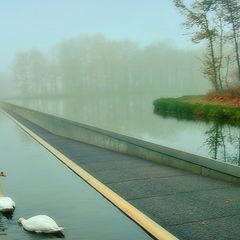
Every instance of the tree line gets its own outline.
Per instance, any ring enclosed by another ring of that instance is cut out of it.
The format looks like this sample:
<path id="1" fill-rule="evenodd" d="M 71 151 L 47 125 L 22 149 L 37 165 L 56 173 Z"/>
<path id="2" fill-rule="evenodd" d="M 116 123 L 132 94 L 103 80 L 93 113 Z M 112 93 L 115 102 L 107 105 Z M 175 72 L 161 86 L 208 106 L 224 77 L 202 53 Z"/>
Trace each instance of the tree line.
<path id="1" fill-rule="evenodd" d="M 229 71 L 235 71 L 235 76 L 231 76 L 232 81 L 235 79 L 238 85 L 240 82 L 240 57 L 239 48 L 240 26 L 240 4 L 239 0 L 194 0 L 191 4 L 187 4 L 184 0 L 174 0 L 175 6 L 181 11 L 179 12 L 187 18 L 183 24 L 186 29 L 191 30 L 192 40 L 195 44 L 203 41 L 207 42 L 206 54 L 202 60 L 202 72 L 209 80 L 216 91 L 231 87 L 229 80 Z"/>
<path id="2" fill-rule="evenodd" d="M 17 53 L 13 62 L 13 66 L 14 80 L 18 88 L 18 95 L 27 97 L 32 96 L 55 95 L 72 95 L 83 94 L 88 91 L 109 92 L 132 91 L 130 92 L 152 91 L 181 92 L 194 89 L 206 89 L 207 83 L 202 77 L 199 68 L 199 59 L 200 51 L 189 51 L 181 49 L 177 49 L 174 45 L 162 42 L 158 43 L 154 43 L 144 47 L 139 46 L 136 42 L 124 41 L 110 40 L 100 34 L 95 35 L 74 37 L 63 41 L 53 47 L 47 54 L 35 49 Z"/>

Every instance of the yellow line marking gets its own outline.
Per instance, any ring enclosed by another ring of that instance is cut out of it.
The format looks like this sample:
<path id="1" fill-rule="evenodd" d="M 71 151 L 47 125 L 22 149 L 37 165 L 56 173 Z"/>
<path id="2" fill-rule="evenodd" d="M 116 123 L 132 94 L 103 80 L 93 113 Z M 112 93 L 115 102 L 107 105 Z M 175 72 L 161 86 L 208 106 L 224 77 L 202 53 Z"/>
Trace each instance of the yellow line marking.
<path id="1" fill-rule="evenodd" d="M 13 117 L 4 111 L 7 116 L 12 120 L 21 128 L 54 155 L 61 161 L 66 165 L 79 176 L 99 192 L 107 199 L 111 202 L 138 224 L 149 233 L 157 239 L 162 240 L 177 240 L 177 238 L 165 229 L 151 219 L 136 208 L 132 205 L 99 181 L 83 169 L 78 165 L 72 161 L 51 145 L 33 132 Z"/>
<path id="2" fill-rule="evenodd" d="M 4 192 L 1 186 L 0 187 L 0 197 L 3 197 L 4 196 Z"/>

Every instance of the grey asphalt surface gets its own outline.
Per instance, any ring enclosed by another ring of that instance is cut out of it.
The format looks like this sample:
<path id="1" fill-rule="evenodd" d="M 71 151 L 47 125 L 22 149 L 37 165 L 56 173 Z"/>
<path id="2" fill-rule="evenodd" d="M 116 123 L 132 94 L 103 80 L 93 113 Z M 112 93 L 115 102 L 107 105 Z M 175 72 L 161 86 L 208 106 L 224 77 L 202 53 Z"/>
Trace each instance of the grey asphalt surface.
<path id="1" fill-rule="evenodd" d="M 203 176 L 193 174 L 186 171 L 162 165 L 146 160 L 94 146 L 52 134 L 23 118 L 15 114 L 11 113 L 14 117 L 48 142 L 96 178 L 132 204 L 140 210 L 180 239 L 191 239 L 198 240 L 209 239 L 220 240 L 224 239 L 229 240 L 240 240 L 240 186 Z"/>

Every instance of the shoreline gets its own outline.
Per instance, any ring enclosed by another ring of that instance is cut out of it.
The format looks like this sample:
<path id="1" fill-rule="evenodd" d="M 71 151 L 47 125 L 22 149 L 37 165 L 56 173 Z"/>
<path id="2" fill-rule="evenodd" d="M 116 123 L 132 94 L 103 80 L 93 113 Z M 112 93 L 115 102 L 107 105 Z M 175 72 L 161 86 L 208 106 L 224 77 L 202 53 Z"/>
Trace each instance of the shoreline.
<path id="1" fill-rule="evenodd" d="M 235 106 L 230 102 L 222 102 L 222 103 L 214 101 L 209 100 L 203 95 L 191 95 L 187 96 L 183 96 L 178 98 L 161 98 L 157 99 L 153 102 L 154 108 L 154 112 L 165 117 L 171 116 L 180 119 L 199 120 L 208 121 L 212 121 L 224 123 L 228 123 L 234 125 L 240 125 L 240 106 Z"/>

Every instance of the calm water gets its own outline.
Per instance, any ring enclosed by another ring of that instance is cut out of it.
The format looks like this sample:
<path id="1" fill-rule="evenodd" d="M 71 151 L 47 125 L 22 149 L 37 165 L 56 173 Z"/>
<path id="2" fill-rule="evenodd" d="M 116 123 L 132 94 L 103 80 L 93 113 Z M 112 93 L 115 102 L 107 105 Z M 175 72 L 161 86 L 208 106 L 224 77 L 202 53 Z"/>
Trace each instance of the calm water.
<path id="1" fill-rule="evenodd" d="M 64 226 L 65 239 L 73 240 L 86 239 L 122 240 L 123 239 L 150 239 L 150 237 L 138 226 L 117 209 L 98 193 L 71 171 L 44 148 L 36 142 L 7 118 L 0 113 L 0 150 L 1 154 L 0 163 L 0 168 L 7 173 L 7 178 L 0 178 L 0 186 L 4 191 L 6 195 L 12 197 L 16 203 L 16 208 L 12 219 L 9 220 L 0 214 L 0 239 L 5 240 L 50 239 L 50 237 L 39 235 L 31 234 L 23 230 L 15 220 L 22 216 L 27 218 L 39 214 L 46 214 L 52 216 L 60 226 Z"/>
<path id="2" fill-rule="evenodd" d="M 204 122 L 179 120 L 172 118 L 164 118 L 153 113 L 153 100 L 159 97 L 170 96 L 169 94 L 159 93 L 145 93 L 139 94 L 97 94 L 86 94 L 73 98 L 68 98 L 24 100 L 16 100 L 11 102 L 21 105 L 55 115 L 72 120 L 123 134 L 166 146 L 171 147 L 199 155 L 216 159 L 240 166 L 240 133 L 239 128 L 230 126 Z M 172 96 L 178 96 L 178 93 L 172 93 Z"/>

